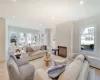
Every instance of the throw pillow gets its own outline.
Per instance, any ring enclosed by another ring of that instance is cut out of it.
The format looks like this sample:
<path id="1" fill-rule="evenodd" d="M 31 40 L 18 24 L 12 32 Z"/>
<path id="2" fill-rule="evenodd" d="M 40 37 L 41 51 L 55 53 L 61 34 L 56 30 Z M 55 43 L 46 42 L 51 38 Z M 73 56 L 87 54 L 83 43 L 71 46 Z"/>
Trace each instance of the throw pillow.
<path id="1" fill-rule="evenodd" d="M 31 47 L 26 47 L 26 53 L 30 56 L 34 51 Z"/>
<path id="2" fill-rule="evenodd" d="M 51 68 L 51 69 L 48 70 L 48 76 L 53 79 L 54 79 L 60 76 L 60 74 L 64 72 L 66 67 L 65 65 L 59 65 L 61 66 L 56 66 Z"/>

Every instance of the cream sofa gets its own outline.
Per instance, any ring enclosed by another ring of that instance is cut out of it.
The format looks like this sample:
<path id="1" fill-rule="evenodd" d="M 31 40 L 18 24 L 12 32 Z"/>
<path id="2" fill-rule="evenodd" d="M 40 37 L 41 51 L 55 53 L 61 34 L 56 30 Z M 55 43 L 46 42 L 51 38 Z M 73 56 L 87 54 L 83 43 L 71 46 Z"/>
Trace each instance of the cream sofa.
<path id="1" fill-rule="evenodd" d="M 22 57 L 28 58 L 29 60 L 33 60 L 44 56 L 47 51 L 46 48 L 48 47 L 45 45 L 39 46 L 25 45 L 24 47 L 20 47 L 13 46 L 9 47 L 8 51 L 10 55 L 10 53 L 15 53 L 17 48 L 18 49 L 21 51 L 22 51 L 22 48 L 23 48 L 24 53 L 22 53 Z"/>
<path id="2" fill-rule="evenodd" d="M 87 59 L 86 61 L 83 55 L 78 55 L 73 62 L 69 64 L 66 68 L 66 70 L 59 76 L 58 80 L 87 80 L 87 78 L 89 70 L 89 65 Z M 52 79 L 48 77 L 47 71 L 42 70 L 44 69 L 39 69 L 36 73 L 36 80 L 52 80 Z"/>
<path id="3" fill-rule="evenodd" d="M 30 60 L 33 60 L 44 56 L 46 52 L 47 52 L 46 47 L 45 45 L 41 46 L 24 46 L 24 51 L 27 53 L 22 55 L 24 56 L 22 57 L 26 57 Z"/>

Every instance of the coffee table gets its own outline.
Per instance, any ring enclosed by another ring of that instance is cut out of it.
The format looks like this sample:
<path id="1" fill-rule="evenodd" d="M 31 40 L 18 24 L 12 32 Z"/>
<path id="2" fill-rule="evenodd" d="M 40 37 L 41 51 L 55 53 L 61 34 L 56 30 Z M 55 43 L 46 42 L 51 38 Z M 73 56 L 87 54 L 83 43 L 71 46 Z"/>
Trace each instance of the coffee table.
<path id="1" fill-rule="evenodd" d="M 31 63 L 35 68 L 35 70 L 41 69 L 41 68 L 45 70 L 46 70 L 51 67 L 54 66 L 54 60 L 63 60 L 65 58 L 58 56 L 52 54 L 51 57 L 51 61 L 50 61 L 48 66 L 45 65 L 44 57 L 40 58 L 30 61 L 30 65 Z"/>

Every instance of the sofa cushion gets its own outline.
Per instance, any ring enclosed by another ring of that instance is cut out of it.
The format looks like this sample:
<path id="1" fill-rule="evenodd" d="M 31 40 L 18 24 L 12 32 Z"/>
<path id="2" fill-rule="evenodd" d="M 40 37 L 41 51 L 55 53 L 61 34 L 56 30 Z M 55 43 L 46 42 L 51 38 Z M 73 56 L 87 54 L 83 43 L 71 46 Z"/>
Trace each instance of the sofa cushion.
<path id="1" fill-rule="evenodd" d="M 45 69 L 38 69 L 36 72 L 36 79 L 34 80 L 53 80 L 49 77 L 48 76 L 48 75 L 46 71 L 43 70 Z"/>
<path id="2" fill-rule="evenodd" d="M 76 60 L 74 61 L 70 64 L 68 65 L 64 73 L 62 73 L 58 80 L 77 80 L 77 78 L 79 74 L 82 67 L 83 62 L 79 60 Z"/>
<path id="3" fill-rule="evenodd" d="M 66 65 L 67 64 L 67 60 L 65 59 L 63 60 L 55 60 L 54 63 L 55 66 L 62 65 Z"/>
<path id="4" fill-rule="evenodd" d="M 28 47 L 26 47 L 26 53 L 29 55 L 31 55 L 34 51 L 30 46 Z"/>
<path id="5" fill-rule="evenodd" d="M 79 60 L 83 61 L 85 58 L 83 54 L 78 55 L 75 59 L 75 60 Z"/>
<path id="6" fill-rule="evenodd" d="M 58 65 L 60 66 L 55 66 L 49 69 L 48 72 L 47 72 L 49 77 L 53 79 L 55 79 L 59 76 L 61 75 L 61 72 L 62 74 L 65 70 L 66 65 Z"/>
<path id="7" fill-rule="evenodd" d="M 18 66 L 18 67 L 29 63 L 29 60 L 26 58 L 21 58 L 16 61 L 16 62 Z"/>
<path id="8" fill-rule="evenodd" d="M 22 79 L 27 80 L 26 78 L 29 78 L 32 74 L 34 78 L 34 72 L 35 70 L 33 65 L 26 65 L 28 64 L 21 66 L 19 68 L 20 74 L 22 78 Z"/>
<path id="9" fill-rule="evenodd" d="M 45 54 L 47 52 L 45 50 L 42 50 L 35 52 L 29 56 L 32 56 L 30 57 L 42 54 Z"/>
<path id="10" fill-rule="evenodd" d="M 40 50 L 40 46 L 31 46 L 31 47 L 34 51 L 35 52 L 39 51 Z"/>

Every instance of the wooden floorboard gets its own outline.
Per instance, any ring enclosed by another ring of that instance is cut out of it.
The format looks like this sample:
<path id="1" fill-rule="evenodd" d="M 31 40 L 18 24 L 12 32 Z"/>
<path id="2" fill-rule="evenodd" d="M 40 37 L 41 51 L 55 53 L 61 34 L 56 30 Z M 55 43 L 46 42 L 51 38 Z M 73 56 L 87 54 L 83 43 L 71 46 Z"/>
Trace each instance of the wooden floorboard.
<path id="1" fill-rule="evenodd" d="M 99 69 L 95 69 L 96 73 L 96 78 L 95 76 L 96 80 L 100 80 L 100 70 Z"/>

